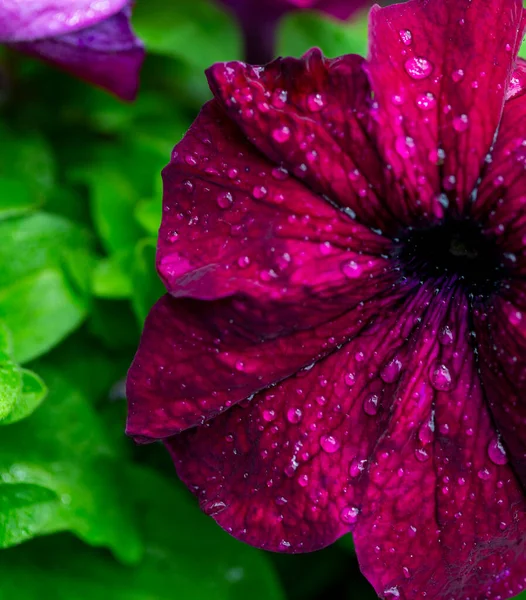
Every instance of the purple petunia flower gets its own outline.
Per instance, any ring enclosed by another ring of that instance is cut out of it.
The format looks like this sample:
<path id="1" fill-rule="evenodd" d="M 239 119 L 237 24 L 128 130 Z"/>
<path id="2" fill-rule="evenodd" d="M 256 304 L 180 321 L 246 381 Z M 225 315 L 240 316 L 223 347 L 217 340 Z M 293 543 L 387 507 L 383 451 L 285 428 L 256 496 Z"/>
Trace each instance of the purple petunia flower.
<path id="1" fill-rule="evenodd" d="M 233 536 L 264 549 L 299 553 L 322 548 L 352 530 L 360 567 L 383 599 L 504 600 L 526 587 L 526 62 L 517 59 L 525 22 L 522 0 L 414 0 L 371 12 L 369 60 L 352 54 L 328 61 L 315 49 L 300 59 L 279 59 L 263 68 L 236 62 L 213 65 L 208 74 L 215 99 L 206 105 L 164 169 L 164 202 L 156 265 L 169 293 L 152 308 L 128 380 L 128 433 L 143 442 L 163 438 L 181 478 L 197 496 L 203 509 Z"/>
<path id="2" fill-rule="evenodd" d="M 35 56 L 63 69 L 84 80 L 101 87 L 126 100 L 133 100 L 137 92 L 139 81 L 139 73 L 144 57 L 143 45 L 133 32 L 130 25 L 131 7 L 129 0 L 0 0 L 0 43 L 4 43 L 27 54 Z"/>
<path id="3" fill-rule="evenodd" d="M 346 20 L 357 10 L 371 4 L 370 0 L 219 0 L 233 10 L 242 26 L 245 44 L 245 57 L 247 61 L 257 64 L 263 64 L 269 62 L 274 56 L 275 29 L 280 18 L 285 14 L 292 11 L 301 9 L 318 10 L 342 20 Z"/>

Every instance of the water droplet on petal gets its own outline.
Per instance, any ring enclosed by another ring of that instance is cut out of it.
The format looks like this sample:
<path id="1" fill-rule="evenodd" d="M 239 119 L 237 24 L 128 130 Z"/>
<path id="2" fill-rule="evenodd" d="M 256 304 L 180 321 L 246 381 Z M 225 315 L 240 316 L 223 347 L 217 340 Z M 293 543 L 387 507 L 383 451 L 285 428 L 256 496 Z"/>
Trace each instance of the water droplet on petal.
<path id="1" fill-rule="evenodd" d="M 354 279 L 360 277 L 362 270 L 361 266 L 355 261 L 352 260 L 347 262 L 343 263 L 342 267 L 342 271 L 345 276 L 351 279 Z"/>
<path id="2" fill-rule="evenodd" d="M 267 192 L 267 188 L 263 186 L 255 186 L 253 189 L 252 193 L 254 198 L 256 199 L 260 199 L 266 196 Z"/>
<path id="3" fill-rule="evenodd" d="M 496 438 L 490 442 L 488 446 L 488 454 L 490 459 L 494 464 L 499 465 L 503 465 L 508 462 L 508 458 L 505 450 L 501 442 L 498 438 Z"/>
<path id="4" fill-rule="evenodd" d="M 410 30 L 406 29 L 399 31 L 399 35 L 401 40 L 403 44 L 407 46 L 411 45 L 412 41 L 412 34 Z"/>
<path id="5" fill-rule="evenodd" d="M 290 129 L 286 126 L 282 126 L 272 131 L 272 136 L 275 141 L 279 143 L 283 143 L 287 141 L 290 137 L 291 131 L 290 133 Z"/>
<path id="6" fill-rule="evenodd" d="M 464 75 L 464 71 L 461 69 L 457 69 L 459 70 L 455 70 L 452 74 L 452 78 L 455 83 L 456 83 L 463 79 Z"/>
<path id="7" fill-rule="evenodd" d="M 349 470 L 349 475 L 354 478 L 364 471 L 367 463 L 367 459 L 355 459 L 350 463 Z"/>
<path id="8" fill-rule="evenodd" d="M 398 154 L 403 158 L 407 158 L 413 155 L 414 153 L 415 144 L 413 138 L 407 136 L 405 137 L 397 137 L 395 141 L 395 149 Z"/>
<path id="9" fill-rule="evenodd" d="M 333 453 L 339 450 L 340 444 L 338 440 L 334 436 L 330 435 L 323 435 L 320 439 L 320 445 L 323 450 L 328 453 Z"/>
<path id="10" fill-rule="evenodd" d="M 428 460 L 430 457 L 428 452 L 423 448 L 419 448 L 415 449 L 415 455 L 416 459 L 420 462 L 424 462 Z"/>
<path id="11" fill-rule="evenodd" d="M 227 209 L 231 206 L 233 202 L 233 198 L 231 193 L 227 191 L 223 191 L 218 194 L 218 195 L 216 200 L 219 207 L 223 209 Z"/>
<path id="12" fill-rule="evenodd" d="M 354 373 L 350 372 L 349 372 L 345 374 L 344 380 L 347 386 L 352 387 L 356 382 L 356 377 Z"/>
<path id="13" fill-rule="evenodd" d="M 445 346 L 452 344 L 454 339 L 453 334 L 450 328 L 446 324 L 440 331 L 438 335 L 438 339 L 439 343 Z"/>
<path id="14" fill-rule="evenodd" d="M 297 477 L 299 478 L 297 479 L 298 483 L 301 487 L 306 487 L 308 483 L 308 476 L 307 474 L 303 474 Z"/>
<path id="15" fill-rule="evenodd" d="M 378 410 L 378 403 L 379 399 L 376 394 L 372 394 L 366 398 L 363 403 L 363 409 L 366 414 L 370 416 L 376 415 Z"/>
<path id="16" fill-rule="evenodd" d="M 299 408 L 288 408 L 286 416 L 287 416 L 287 420 L 292 424 L 296 424 L 300 422 L 302 418 L 302 410 Z"/>
<path id="17" fill-rule="evenodd" d="M 436 99 L 434 95 L 430 92 L 422 94 L 417 97 L 416 102 L 417 106 L 422 110 L 426 111 L 431 110 L 436 106 Z"/>
<path id="18" fill-rule="evenodd" d="M 463 114 L 458 117 L 453 118 L 453 128 L 458 132 L 463 132 L 467 130 L 469 126 L 469 119 L 467 115 Z"/>
<path id="19" fill-rule="evenodd" d="M 409 76 L 414 79 L 419 80 L 423 79 L 429 76 L 433 70 L 433 66 L 431 62 L 427 59 L 423 57 L 412 57 L 405 62 L 405 69 Z"/>
<path id="20" fill-rule="evenodd" d="M 480 469 L 477 474 L 480 479 L 485 481 L 486 480 L 487 480 L 492 476 L 487 468 L 482 468 L 484 469 Z"/>
<path id="21" fill-rule="evenodd" d="M 264 410 L 262 414 L 263 419 L 267 422 L 271 422 L 275 419 L 276 415 L 275 411 L 273 410 Z"/>
<path id="22" fill-rule="evenodd" d="M 400 593 L 397 587 L 395 586 L 388 588 L 384 589 L 383 594 L 386 600 L 389 600 L 400 597 Z"/>
<path id="23" fill-rule="evenodd" d="M 386 383 L 393 383 L 398 380 L 403 366 L 401 361 L 396 358 L 392 358 L 384 367 L 381 372 L 380 376 L 382 380 Z"/>
<path id="24" fill-rule="evenodd" d="M 314 112 L 318 112 L 323 109 L 324 105 L 325 105 L 325 101 L 323 97 L 320 93 L 312 93 L 307 98 L 307 107 L 309 111 Z"/>
<path id="25" fill-rule="evenodd" d="M 344 523 L 351 524 L 356 522 L 360 511 L 358 507 L 353 507 L 347 506 L 342 509 L 340 513 L 340 518 Z"/>
<path id="26" fill-rule="evenodd" d="M 431 368 L 430 379 L 431 385 L 438 391 L 446 391 L 450 390 L 453 386 L 452 378 L 449 370 L 447 366 L 443 364 L 436 364 Z"/>

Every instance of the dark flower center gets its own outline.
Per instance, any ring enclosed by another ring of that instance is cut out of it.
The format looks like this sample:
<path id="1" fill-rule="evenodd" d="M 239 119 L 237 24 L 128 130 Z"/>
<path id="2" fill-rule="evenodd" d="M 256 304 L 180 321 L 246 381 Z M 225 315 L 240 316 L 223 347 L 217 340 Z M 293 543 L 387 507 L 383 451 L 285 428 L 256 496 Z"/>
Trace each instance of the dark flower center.
<path id="1" fill-rule="evenodd" d="M 408 230 L 396 240 L 393 255 L 404 277 L 417 277 L 422 280 L 433 278 L 446 278 L 457 281 L 465 288 L 468 294 L 480 297 L 487 298 L 499 289 L 506 275 L 502 254 L 498 249 L 495 240 L 485 235 L 477 224 L 470 221 L 450 221 L 433 227 Z"/>

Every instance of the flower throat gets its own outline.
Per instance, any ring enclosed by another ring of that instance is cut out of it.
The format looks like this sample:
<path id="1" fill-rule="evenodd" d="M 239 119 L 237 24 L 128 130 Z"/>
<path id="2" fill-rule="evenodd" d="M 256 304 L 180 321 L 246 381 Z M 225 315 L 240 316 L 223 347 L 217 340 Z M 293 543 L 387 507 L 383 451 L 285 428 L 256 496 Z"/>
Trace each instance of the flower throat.
<path id="1" fill-rule="evenodd" d="M 499 289 L 506 276 L 506 270 L 502 262 L 502 255 L 493 239 L 485 235 L 477 224 L 467 221 L 451 221 L 429 228 L 409 230 L 398 239 L 394 252 L 394 256 L 403 274 L 407 277 L 417 277 L 422 280 L 444 278 L 453 278 L 460 282 L 468 294 L 486 299 Z"/>

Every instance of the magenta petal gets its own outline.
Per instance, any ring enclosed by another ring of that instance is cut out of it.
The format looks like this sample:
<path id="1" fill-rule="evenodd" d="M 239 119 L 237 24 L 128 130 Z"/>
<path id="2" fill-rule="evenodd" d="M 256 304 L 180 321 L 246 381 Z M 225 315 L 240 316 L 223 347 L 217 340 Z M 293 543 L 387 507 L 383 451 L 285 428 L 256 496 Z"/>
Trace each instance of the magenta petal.
<path id="1" fill-rule="evenodd" d="M 463 296 L 434 299 L 432 287 L 423 287 L 401 310 L 384 312 L 373 328 L 305 371 L 256 396 L 245 405 L 234 408 L 204 426 L 166 440 L 180 477 L 200 499 L 201 507 L 232 535 L 259 547 L 286 552 L 311 551 L 326 545 L 353 529 L 361 568 L 383 598 L 420 598 L 424 591 L 429 598 L 496 598 L 506 590 L 515 594 L 524 582 L 525 569 L 508 570 L 525 552 L 524 523 L 525 500 L 509 466 L 497 456 L 496 435 L 482 394 L 468 332 L 467 303 Z"/>
<path id="2" fill-rule="evenodd" d="M 489 0 L 470 2 L 455 0 L 414 0 L 380 9 L 374 8 L 371 14 L 370 60 L 368 70 L 378 106 L 375 112 L 377 124 L 377 138 L 385 161 L 392 166 L 393 185 L 398 197 L 399 209 L 414 219 L 430 215 L 443 216 L 445 206 L 450 205 L 450 214 L 462 214 L 469 201 L 497 129 L 509 80 L 522 38 L 523 24 L 522 0 Z"/>
<path id="3" fill-rule="evenodd" d="M 517 87 L 514 95 L 505 105 L 496 142 L 491 154 L 490 160 L 478 190 L 477 198 L 471 209 L 474 218 L 478 219 L 486 231 L 495 237 L 504 254 L 508 259 L 507 268 L 523 277 L 526 275 L 526 213 L 525 209 L 526 187 L 526 94 Z M 516 81 L 520 82 L 525 67 L 521 64 L 521 70 L 517 74 Z"/>
<path id="4" fill-rule="evenodd" d="M 208 70 L 209 81 L 214 94 L 251 142 L 272 161 L 283 166 L 313 190 L 343 207 L 360 222 L 385 231 L 388 226 L 395 227 L 390 209 L 379 199 L 385 196 L 384 167 L 368 132 L 372 123 L 369 116 L 370 100 L 370 87 L 363 68 L 364 60 L 354 54 L 331 60 L 325 59 L 319 50 L 311 50 L 301 59 L 279 59 L 264 67 L 253 67 L 237 62 L 216 64 Z"/>
<path id="5" fill-rule="evenodd" d="M 188 431 L 165 442 L 173 456 L 179 476 L 199 498 L 202 508 L 231 534 L 253 545 L 270 550 L 289 552 L 311 551 L 325 546 L 353 528 L 367 481 L 367 462 L 374 453 L 374 448 L 387 426 L 401 373 L 397 359 L 413 349 L 405 340 L 418 326 L 419 318 L 434 295 L 430 288 L 422 288 L 400 309 L 378 301 L 375 307 L 375 324 L 360 330 L 352 341 L 309 368 L 258 394 L 248 403 L 235 407 L 202 427 Z M 361 315 L 354 313 L 347 318 L 358 324 Z"/>
<path id="6" fill-rule="evenodd" d="M 275 316 L 287 328 L 295 327 L 300 320 L 303 328 L 347 310 L 374 291 L 369 278 L 393 284 L 398 275 L 388 272 L 386 261 L 379 256 L 386 251 L 389 242 L 386 238 L 352 221 L 346 213 L 336 209 L 294 178 L 282 167 L 270 162 L 248 143 L 237 127 L 230 121 L 215 101 L 205 107 L 183 140 L 174 150 L 170 164 L 163 171 L 164 188 L 162 225 L 160 229 L 157 260 L 158 271 L 172 296 L 212 300 L 235 294 L 249 295 L 256 303 L 271 303 L 281 312 Z"/>
<path id="7" fill-rule="evenodd" d="M 378 315 L 378 303 L 387 310 L 396 305 L 401 294 L 366 281 L 368 290 L 366 300 L 376 295 L 376 302 L 361 302 L 350 299 L 353 309 L 334 319 L 307 330 L 286 330 L 287 314 L 271 304 L 258 306 L 240 297 L 213 303 L 163 297 L 154 307 L 147 318 L 139 348 L 127 377 L 127 396 L 129 404 L 127 433 L 142 441 L 168 437 L 189 427 L 201 424 L 240 401 L 304 368 L 308 370 L 316 360 L 332 352 L 347 339 L 371 328 Z"/>
<path id="8" fill-rule="evenodd" d="M 56 37 L 27 42 L 12 44 L 13 47 L 27 54 L 35 56 L 63 69 L 80 78 L 105 89 L 125 100 L 133 100 L 138 90 L 140 68 L 144 59 L 144 49 L 142 44 L 132 31 L 130 24 L 131 8 L 128 6 L 115 15 L 91 27 Z"/>
<path id="9" fill-rule="evenodd" d="M 361 568 L 381 597 L 392 600 L 417 598 L 489 600 L 509 598 L 523 589 L 526 581 L 526 566 L 522 560 L 526 551 L 526 504 L 522 489 L 500 443 L 479 376 L 479 366 L 469 343 L 468 301 L 460 297 L 451 301 L 447 314 L 426 317 L 436 338 L 429 337 L 415 349 L 413 377 L 401 384 L 388 428 L 376 447 L 375 459 L 369 470 L 370 483 L 363 498 L 363 511 L 354 531 L 355 544 Z"/>
<path id="10" fill-rule="evenodd" d="M 0 5 L 0 43 L 30 41 L 44 38 L 58 36 L 91 26 L 115 14 L 128 4 L 129 0 L 106 0 L 102 1 L 86 0 L 1 0 Z"/>

